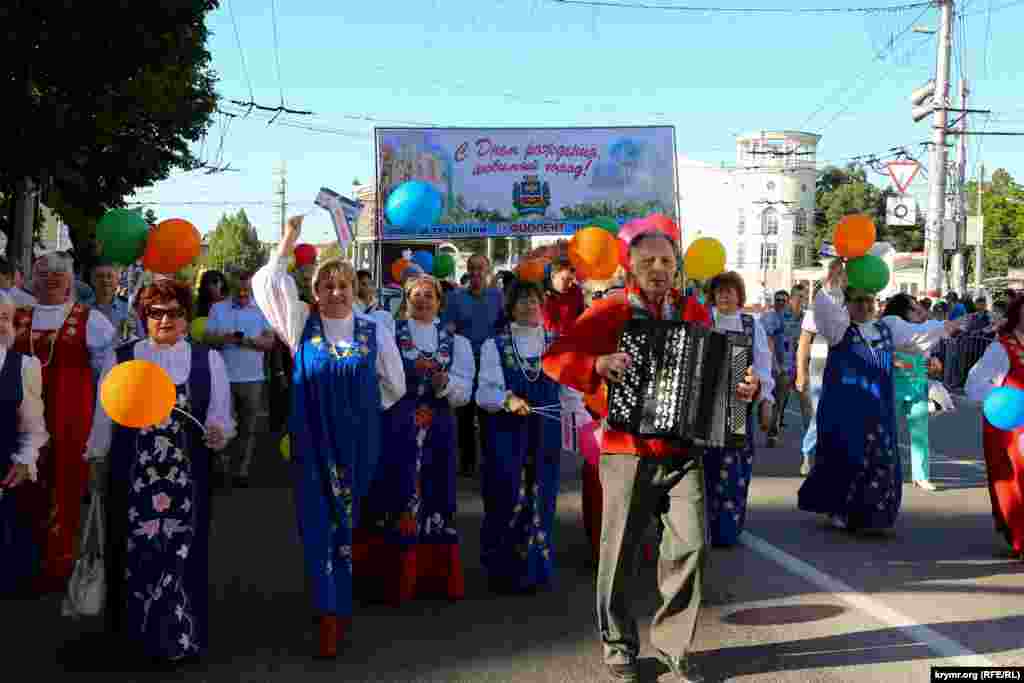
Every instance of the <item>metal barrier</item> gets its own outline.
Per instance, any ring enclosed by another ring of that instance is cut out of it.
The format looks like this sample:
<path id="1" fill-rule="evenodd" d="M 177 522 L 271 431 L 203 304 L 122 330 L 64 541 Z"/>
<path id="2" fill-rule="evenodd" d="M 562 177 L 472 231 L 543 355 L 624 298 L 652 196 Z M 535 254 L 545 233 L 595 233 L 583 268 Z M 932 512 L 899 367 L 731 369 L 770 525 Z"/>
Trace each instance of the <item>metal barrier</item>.
<path id="1" fill-rule="evenodd" d="M 955 337 L 943 340 L 938 344 L 937 352 L 933 354 L 941 360 L 943 365 L 943 383 L 951 390 L 958 390 L 964 387 L 970 369 L 982 356 L 995 337 L 990 333 L 968 333 Z"/>

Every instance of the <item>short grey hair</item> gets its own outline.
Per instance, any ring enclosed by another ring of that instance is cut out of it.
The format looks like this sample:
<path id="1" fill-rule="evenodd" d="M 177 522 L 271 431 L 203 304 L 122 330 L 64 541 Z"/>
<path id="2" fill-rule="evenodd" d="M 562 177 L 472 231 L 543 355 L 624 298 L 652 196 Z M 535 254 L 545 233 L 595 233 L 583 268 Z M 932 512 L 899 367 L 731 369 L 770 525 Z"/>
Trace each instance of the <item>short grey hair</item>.
<path id="1" fill-rule="evenodd" d="M 0 306 L 10 306 L 16 308 L 17 306 L 12 297 L 5 290 L 0 290 Z"/>
<path id="2" fill-rule="evenodd" d="M 74 262 L 70 255 L 66 253 L 57 251 L 52 251 L 41 256 L 33 263 L 32 279 L 28 289 L 34 292 L 37 284 L 36 280 L 37 272 L 40 266 L 44 266 L 48 272 L 63 272 L 68 274 L 72 277 L 72 282 L 70 287 L 69 300 L 74 302 L 76 291 L 74 280 Z"/>

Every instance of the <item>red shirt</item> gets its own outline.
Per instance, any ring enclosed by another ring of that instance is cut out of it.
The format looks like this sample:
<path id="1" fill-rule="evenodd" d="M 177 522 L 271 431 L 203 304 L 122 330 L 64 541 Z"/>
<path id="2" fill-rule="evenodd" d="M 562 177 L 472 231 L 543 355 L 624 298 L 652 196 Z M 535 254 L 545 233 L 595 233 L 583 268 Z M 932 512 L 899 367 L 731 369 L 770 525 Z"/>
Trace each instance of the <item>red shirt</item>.
<path id="1" fill-rule="evenodd" d="M 544 327 L 558 336 L 566 334 L 579 316 L 583 313 L 585 307 L 582 289 L 574 283 L 569 289 L 562 293 L 553 292 L 546 295 L 543 305 Z"/>
<path id="2" fill-rule="evenodd" d="M 602 395 L 605 380 L 596 373 L 595 366 L 598 357 L 617 352 L 620 334 L 633 315 L 625 292 L 617 292 L 608 297 L 597 301 L 579 317 L 571 328 L 554 342 L 544 356 L 543 365 L 545 373 L 557 382 L 569 386 L 589 395 Z M 687 450 L 676 443 L 660 439 L 646 439 L 608 428 L 603 432 L 602 452 L 631 454 L 656 457 L 684 454 Z M 678 290 L 671 290 L 668 295 L 680 303 L 682 320 L 710 327 L 712 323 L 709 311 L 694 298 L 682 296 Z M 648 309 L 657 320 L 661 318 L 660 308 L 648 304 Z M 606 399 L 601 401 L 601 418 L 607 415 Z"/>

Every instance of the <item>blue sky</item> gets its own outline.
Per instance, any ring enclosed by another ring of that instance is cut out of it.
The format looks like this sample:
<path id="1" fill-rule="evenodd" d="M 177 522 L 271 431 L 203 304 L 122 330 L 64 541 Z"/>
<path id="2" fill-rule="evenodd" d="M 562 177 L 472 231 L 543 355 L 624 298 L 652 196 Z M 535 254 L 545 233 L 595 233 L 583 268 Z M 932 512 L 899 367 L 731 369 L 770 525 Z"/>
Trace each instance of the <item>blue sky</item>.
<path id="1" fill-rule="evenodd" d="M 369 2 L 310 0 L 277 0 L 277 52 L 271 0 L 221 0 L 221 7 L 208 18 L 217 89 L 224 98 L 249 101 L 276 107 L 282 99 L 289 108 L 316 112 L 314 117 L 283 116 L 269 126 L 267 114 L 216 122 L 201 150 L 204 158 L 239 170 L 222 174 L 179 173 L 130 199 L 151 206 L 161 218 L 185 217 L 207 233 L 223 213 L 244 208 L 265 241 L 279 234 L 274 206 L 275 170 L 283 160 L 287 166 L 289 213 L 306 212 L 321 185 L 348 194 L 354 176 L 367 183 L 373 176 L 372 126 L 417 123 L 459 126 L 526 126 L 675 125 L 678 154 L 701 163 L 734 162 L 734 135 L 758 130 L 791 129 L 820 133 L 818 166 L 903 145 L 927 164 L 922 142 L 932 137 L 928 122 L 911 122 L 909 92 L 934 74 L 935 37 L 907 32 L 887 51 L 888 38 L 912 23 L 936 27 L 938 11 L 917 9 L 867 16 L 850 13 L 832 15 L 696 14 L 669 11 L 562 5 L 551 0 L 406 0 Z M 965 0 L 965 34 L 954 43 L 954 74 L 963 69 L 972 85 L 971 107 L 994 110 L 987 130 L 1024 131 L 1024 100 L 1015 84 L 1024 73 L 1016 27 L 1024 25 L 1024 3 L 1019 0 Z M 973 178 L 980 157 L 988 175 L 998 166 L 1024 178 L 1024 137 L 986 137 L 969 141 L 969 176 Z M 309 215 L 304 240 L 330 241 L 332 230 L 326 211 Z M 799 4 L 777 0 L 719 0 L 720 7 L 785 7 Z M 800 7 L 872 7 L 872 0 L 809 0 Z M 920 174 L 912 189 L 924 206 L 926 182 Z M 986 118 L 978 115 L 969 126 L 986 129 Z M 653 0 L 646 4 L 684 4 Z"/>

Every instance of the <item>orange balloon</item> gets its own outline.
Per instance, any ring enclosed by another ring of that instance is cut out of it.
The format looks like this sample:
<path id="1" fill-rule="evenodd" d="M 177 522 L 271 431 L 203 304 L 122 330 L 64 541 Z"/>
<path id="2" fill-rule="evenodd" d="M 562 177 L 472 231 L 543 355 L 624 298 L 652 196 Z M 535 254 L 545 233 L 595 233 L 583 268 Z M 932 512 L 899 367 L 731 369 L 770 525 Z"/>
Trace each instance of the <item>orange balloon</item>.
<path id="1" fill-rule="evenodd" d="M 161 221 L 149 233 L 143 257 L 143 266 L 153 273 L 172 274 L 182 269 L 199 256 L 201 239 L 198 230 L 189 221 L 175 218 Z"/>
<path id="2" fill-rule="evenodd" d="M 402 274 L 412 263 L 409 259 L 402 258 L 393 262 L 390 272 L 395 282 L 400 283 Z"/>
<path id="3" fill-rule="evenodd" d="M 532 282 L 541 282 L 544 280 L 546 260 L 537 258 L 521 262 L 516 269 L 517 275 L 520 280 Z"/>
<path id="4" fill-rule="evenodd" d="M 858 258 L 867 254 L 876 241 L 876 227 L 871 217 L 863 214 L 851 214 L 843 217 L 835 229 L 834 238 L 834 247 L 840 256 L 849 259 Z"/>
<path id="5" fill-rule="evenodd" d="M 174 384 L 167 372 L 155 363 L 143 360 L 132 360 L 116 365 L 104 379 L 100 389 L 101 405 L 115 423 L 132 428 L 142 428 L 154 426 L 166 420 L 176 402 L 176 392 Z"/>
<path id="6" fill-rule="evenodd" d="M 599 227 L 587 227 L 574 234 L 569 244 L 568 254 L 570 261 L 576 268 L 579 273 L 584 273 L 586 279 L 605 280 L 612 277 L 619 265 L 619 249 L 617 243 L 617 238 Z"/>

